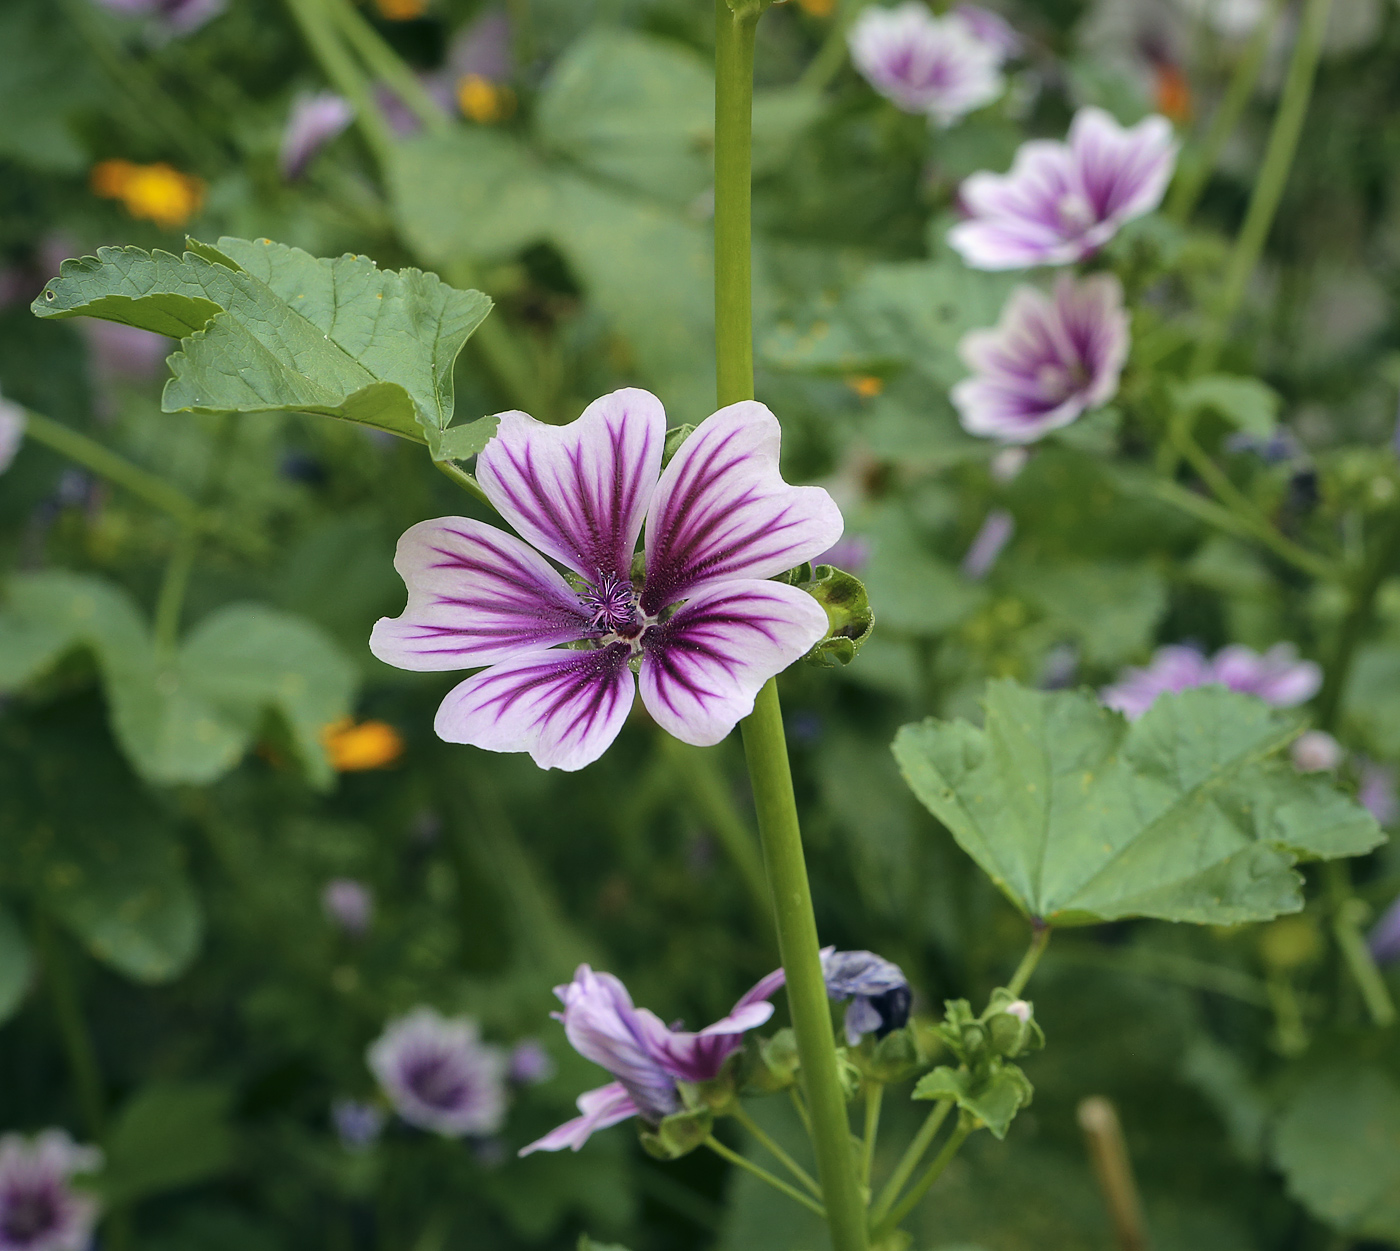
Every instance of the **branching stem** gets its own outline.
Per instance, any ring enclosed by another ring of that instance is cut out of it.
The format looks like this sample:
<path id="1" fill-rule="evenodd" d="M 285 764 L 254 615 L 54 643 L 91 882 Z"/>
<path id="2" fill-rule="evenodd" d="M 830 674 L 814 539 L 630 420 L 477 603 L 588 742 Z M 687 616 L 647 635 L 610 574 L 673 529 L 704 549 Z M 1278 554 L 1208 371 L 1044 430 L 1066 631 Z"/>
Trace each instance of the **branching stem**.
<path id="1" fill-rule="evenodd" d="M 723 1144 L 711 1135 L 705 1141 L 705 1145 L 728 1162 L 752 1174 L 825 1220 L 826 1212 L 820 1203 Z"/>

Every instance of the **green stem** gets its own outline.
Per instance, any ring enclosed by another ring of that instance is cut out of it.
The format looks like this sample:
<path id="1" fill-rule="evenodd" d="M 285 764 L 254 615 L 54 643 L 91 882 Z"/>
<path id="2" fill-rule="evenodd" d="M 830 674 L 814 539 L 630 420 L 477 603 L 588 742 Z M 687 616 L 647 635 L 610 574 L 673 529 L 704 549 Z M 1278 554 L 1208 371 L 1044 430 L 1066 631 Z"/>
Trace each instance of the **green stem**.
<path id="1" fill-rule="evenodd" d="M 892 1232 L 923 1198 L 928 1191 L 946 1169 L 972 1131 L 972 1123 L 966 1118 L 962 1118 L 926 1171 L 910 1189 L 886 1219 L 878 1226 L 876 1236 L 883 1237 Z"/>
<path id="2" fill-rule="evenodd" d="M 790 1009 L 810 1111 L 818 1169 L 834 1251 L 867 1251 L 864 1209 L 837 1060 L 831 1014 L 819 954 L 819 945 L 776 684 L 770 679 L 756 697 L 754 711 L 743 723 L 743 739 L 756 808 Z M 758 5 L 748 0 L 737 13 L 726 0 L 716 0 L 715 242 L 715 306 L 718 403 L 722 406 L 753 398 L 750 232 L 753 64 Z"/>
<path id="3" fill-rule="evenodd" d="M 855 17 L 869 0 L 843 0 L 833 17 L 826 36 L 821 46 L 798 80 L 798 86 L 813 91 L 821 91 L 828 86 L 840 71 L 845 62 L 847 54 L 847 34 Z"/>
<path id="4" fill-rule="evenodd" d="M 171 515 L 188 527 L 197 528 L 204 524 L 200 509 L 195 500 L 157 475 L 138 467 L 103 445 L 63 424 L 26 409 L 26 435 L 123 488 L 152 506 Z"/>
<path id="5" fill-rule="evenodd" d="M 809 1138 L 812 1134 L 812 1128 L 811 1119 L 801 1090 L 799 1085 L 793 1084 L 788 1088 L 791 1100 Z"/>
<path id="6" fill-rule="evenodd" d="M 1388 987 L 1367 944 L 1363 929 L 1369 910 L 1363 902 L 1353 896 L 1349 867 L 1345 861 L 1330 861 L 1324 867 L 1333 909 L 1333 932 L 1344 961 L 1362 997 L 1373 1023 L 1380 1028 L 1390 1027 L 1397 1020 L 1397 1012 Z"/>
<path id="7" fill-rule="evenodd" d="M 867 1078 L 865 1093 L 865 1118 L 862 1144 L 861 1179 L 863 1187 L 868 1191 L 870 1182 L 885 1087 L 883 1083 Z"/>
<path id="8" fill-rule="evenodd" d="M 918 1132 L 905 1151 L 894 1171 L 883 1188 L 871 1211 L 871 1222 L 877 1227 L 881 1225 L 907 1182 L 936 1137 L 939 1130 L 954 1106 L 952 1100 L 943 1100 L 936 1103 Z"/>
<path id="9" fill-rule="evenodd" d="M 1006 988 L 1014 997 L 1019 997 L 1035 970 L 1048 945 L 1052 932 L 1051 927 L 1039 921 L 1034 921 L 1032 937 L 1028 948 Z"/>
<path id="10" fill-rule="evenodd" d="M 705 1139 L 705 1145 L 724 1159 L 735 1166 L 744 1169 L 822 1218 L 827 1219 L 826 1211 L 818 1202 L 790 1185 L 740 1154 L 733 1151 L 711 1135 Z"/>
<path id="11" fill-rule="evenodd" d="M 823 1193 L 814 1178 L 804 1169 L 769 1135 L 761 1128 L 743 1108 L 741 1104 L 736 1103 L 730 1114 L 805 1187 L 820 1201 Z"/>
<path id="12" fill-rule="evenodd" d="M 1231 322 L 1243 298 L 1246 286 L 1257 264 L 1283 194 L 1309 104 L 1332 0 L 1306 0 L 1300 27 L 1262 166 L 1244 220 L 1234 247 L 1219 296 L 1207 329 L 1198 343 L 1191 370 L 1193 376 L 1207 373 L 1215 366 Z"/>
<path id="13" fill-rule="evenodd" d="M 322 0 L 331 21 L 335 23 L 369 69 L 391 89 L 431 132 L 444 133 L 451 129 L 451 120 L 441 106 L 426 90 L 411 70 L 368 21 L 348 0 Z"/>
<path id="14" fill-rule="evenodd" d="M 1260 20 L 1246 48 L 1236 66 L 1225 94 L 1213 117 L 1193 162 L 1178 178 L 1167 205 L 1167 215 L 1178 222 L 1185 222 L 1194 210 L 1227 140 L 1234 132 L 1244 110 L 1256 87 L 1275 26 L 1285 0 L 1273 0 L 1269 14 Z"/>
<path id="15" fill-rule="evenodd" d="M 165 664 L 173 659 L 177 644 L 184 603 L 190 577 L 199 547 L 199 533 L 193 528 L 185 528 L 181 532 L 167 562 L 154 613 L 153 637 L 157 655 Z"/>
<path id="16" fill-rule="evenodd" d="M 494 510 L 493 506 L 475 477 L 452 462 L 433 460 L 434 466 L 447 477 L 478 500 Z"/>
<path id="17" fill-rule="evenodd" d="M 106 1130 L 106 1102 L 94 1043 L 85 1022 L 72 968 L 63 949 L 64 940 L 55 930 L 50 918 L 41 910 L 37 917 L 36 940 L 58 1027 L 87 1131 L 94 1140 L 102 1141 Z"/>

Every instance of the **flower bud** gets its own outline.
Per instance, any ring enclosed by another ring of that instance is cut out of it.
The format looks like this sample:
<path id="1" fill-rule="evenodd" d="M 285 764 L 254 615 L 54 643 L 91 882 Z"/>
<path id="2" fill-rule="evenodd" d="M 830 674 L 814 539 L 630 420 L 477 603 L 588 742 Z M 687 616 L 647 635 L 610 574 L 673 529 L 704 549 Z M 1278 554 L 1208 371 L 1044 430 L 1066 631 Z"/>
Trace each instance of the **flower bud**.
<path id="1" fill-rule="evenodd" d="M 643 1131 L 640 1136 L 643 1147 L 653 1157 L 662 1160 L 675 1160 L 698 1148 L 709 1136 L 713 1127 L 713 1113 L 707 1106 L 696 1109 L 677 1112 L 662 1119 L 654 1132 Z"/>

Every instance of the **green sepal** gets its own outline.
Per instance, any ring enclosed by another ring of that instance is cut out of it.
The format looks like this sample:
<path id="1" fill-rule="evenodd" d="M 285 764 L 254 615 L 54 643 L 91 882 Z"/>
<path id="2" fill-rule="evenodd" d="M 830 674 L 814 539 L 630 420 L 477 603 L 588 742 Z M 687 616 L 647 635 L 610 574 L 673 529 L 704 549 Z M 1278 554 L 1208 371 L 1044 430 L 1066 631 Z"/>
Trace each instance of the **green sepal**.
<path id="1" fill-rule="evenodd" d="M 819 602 L 828 616 L 828 633 L 802 658 L 806 663 L 823 668 L 833 668 L 850 664 L 874 629 L 874 616 L 865 586 L 855 576 L 828 565 L 819 565 L 813 569 L 809 566 L 800 567 L 794 574 L 808 573 L 806 577 L 793 583 Z"/>
<path id="2" fill-rule="evenodd" d="M 983 1075 L 978 1076 L 963 1068 L 957 1070 L 944 1066 L 935 1069 L 918 1082 L 911 1097 L 917 1100 L 951 1100 L 999 1139 L 1004 1137 L 1015 1114 L 1032 1100 L 1033 1088 L 1019 1066 L 998 1060 L 992 1062 Z"/>
<path id="3" fill-rule="evenodd" d="M 865 1070 L 869 1078 L 885 1084 L 892 1084 L 905 1080 L 921 1067 L 918 1047 L 912 1028 L 906 1027 L 892 1031 L 875 1043 L 864 1063 Z"/>
<path id="4" fill-rule="evenodd" d="M 863 1079 L 860 1067 L 854 1062 L 848 1049 L 844 1047 L 837 1047 L 838 1075 L 843 1092 L 847 1101 L 854 1099 L 863 1087 Z"/>
<path id="5" fill-rule="evenodd" d="M 710 1108 L 702 1106 L 672 1114 L 661 1121 L 654 1132 L 643 1130 L 640 1134 L 641 1145 L 654 1159 L 673 1160 L 683 1157 L 701 1146 L 710 1135 L 713 1127 L 714 1115 Z"/>
<path id="6" fill-rule="evenodd" d="M 759 1094 L 775 1093 L 794 1085 L 800 1064 L 795 1034 L 791 1027 L 784 1027 L 770 1037 L 757 1039 L 757 1046 L 747 1052 L 742 1087 L 744 1091 Z"/>
<path id="7" fill-rule="evenodd" d="M 716 1115 L 725 1115 L 735 1103 L 741 1065 L 743 1060 L 742 1053 L 736 1052 L 726 1059 L 719 1072 L 714 1078 L 698 1083 L 678 1082 L 678 1088 L 686 1108 L 690 1110 L 707 1109 Z"/>
<path id="8" fill-rule="evenodd" d="M 693 424 L 683 424 L 667 431 L 663 449 L 662 465 L 663 469 L 668 465 L 674 456 L 696 428 Z"/>

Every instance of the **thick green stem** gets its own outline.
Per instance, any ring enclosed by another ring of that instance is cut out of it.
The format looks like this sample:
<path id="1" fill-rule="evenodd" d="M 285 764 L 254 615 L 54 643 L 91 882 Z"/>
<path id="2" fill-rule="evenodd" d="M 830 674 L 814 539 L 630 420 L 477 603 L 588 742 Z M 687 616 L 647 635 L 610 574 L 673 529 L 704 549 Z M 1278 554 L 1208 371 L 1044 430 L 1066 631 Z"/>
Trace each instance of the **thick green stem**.
<path id="1" fill-rule="evenodd" d="M 705 1145 L 728 1162 L 752 1174 L 822 1218 L 826 1220 L 826 1212 L 819 1203 L 740 1154 L 733 1151 L 711 1135 L 705 1141 Z"/>
<path id="2" fill-rule="evenodd" d="M 1225 94 L 1213 117 L 1194 160 L 1179 175 L 1168 202 L 1166 213 L 1178 222 L 1185 222 L 1191 215 L 1229 137 L 1233 134 L 1243 112 L 1256 87 L 1277 20 L 1282 10 L 1284 0 L 1274 0 L 1268 15 L 1260 20 L 1236 66 Z"/>
<path id="3" fill-rule="evenodd" d="M 743 1108 L 741 1104 L 736 1103 L 731 1113 L 739 1123 L 807 1189 L 820 1201 L 821 1191 L 816 1181 L 769 1135 L 761 1128 Z"/>
<path id="4" fill-rule="evenodd" d="M 1013 996 L 1019 997 L 1035 970 L 1049 942 L 1052 931 L 1051 927 L 1037 920 L 1033 925 L 1033 935 L 1027 950 L 1006 988 Z"/>
<path id="5" fill-rule="evenodd" d="M 1241 230 L 1237 238 L 1215 308 L 1192 361 L 1192 375 L 1206 374 L 1215 366 L 1231 322 L 1243 298 L 1246 286 L 1257 264 L 1283 194 L 1309 104 L 1332 0 L 1306 0 L 1300 28 L 1264 159 Z"/>
<path id="6" fill-rule="evenodd" d="M 936 1103 L 883 1188 L 871 1211 L 872 1225 L 880 1226 L 892 1208 L 901 1191 L 931 1145 L 954 1105 L 950 1099 Z"/>
<path id="7" fill-rule="evenodd" d="M 955 1128 L 925 1172 L 910 1189 L 876 1231 L 877 1237 L 883 1237 L 894 1231 L 903 1219 L 911 1212 L 946 1169 L 972 1131 L 972 1125 L 965 1116 Z"/>
<path id="8" fill-rule="evenodd" d="M 863 1201 L 837 1062 L 830 1009 L 820 959 L 817 933 L 776 684 L 771 679 L 758 694 L 753 712 L 743 723 L 743 735 L 792 1019 L 809 1107 L 819 1175 L 834 1251 L 865 1251 L 868 1244 Z M 754 42 L 759 5 L 749 0 L 738 13 L 724 0 L 716 0 L 715 301 L 718 404 L 723 406 L 754 397 L 750 257 L 751 147 Z"/>

